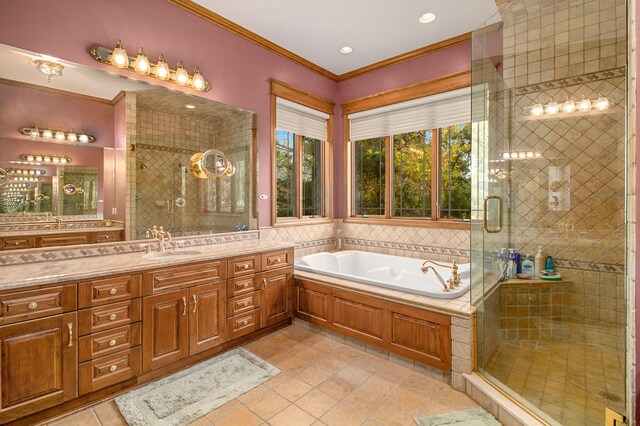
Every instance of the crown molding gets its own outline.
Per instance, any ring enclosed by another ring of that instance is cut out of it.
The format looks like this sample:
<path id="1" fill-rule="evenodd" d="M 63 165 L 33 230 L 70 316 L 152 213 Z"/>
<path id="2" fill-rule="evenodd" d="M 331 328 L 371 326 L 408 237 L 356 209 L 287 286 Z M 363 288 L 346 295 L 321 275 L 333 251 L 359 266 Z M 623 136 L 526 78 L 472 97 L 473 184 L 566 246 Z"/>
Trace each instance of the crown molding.
<path id="1" fill-rule="evenodd" d="M 272 52 L 292 61 L 325 77 L 337 82 L 353 78 L 384 67 L 406 61 L 431 53 L 471 41 L 471 33 L 466 33 L 389 58 L 342 74 L 336 74 L 286 49 L 218 14 L 190 0 L 167 0 L 168 2 L 254 43 Z"/>
<path id="2" fill-rule="evenodd" d="M 19 87 L 31 90 L 35 90 L 79 99 L 104 104 L 113 105 L 114 101 L 110 100 L 96 97 L 63 90 L 29 83 L 6 79 L 4 78 L 0 78 L 0 84 L 3 84 L 11 86 Z"/>

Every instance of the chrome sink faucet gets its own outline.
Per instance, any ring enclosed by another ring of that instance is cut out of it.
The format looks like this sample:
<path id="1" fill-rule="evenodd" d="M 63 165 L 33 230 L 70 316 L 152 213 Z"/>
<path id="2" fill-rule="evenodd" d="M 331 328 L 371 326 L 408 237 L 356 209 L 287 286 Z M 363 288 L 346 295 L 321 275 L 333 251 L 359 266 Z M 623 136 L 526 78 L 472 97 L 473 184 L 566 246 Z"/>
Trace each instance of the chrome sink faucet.
<path id="1" fill-rule="evenodd" d="M 458 272 L 458 267 L 455 259 L 451 265 L 451 266 L 440 264 L 430 260 L 426 260 L 420 268 L 422 273 L 426 274 L 431 269 L 435 274 L 438 279 L 443 286 L 446 293 L 453 289 L 459 286 L 461 281 Z M 446 282 L 441 275 L 432 265 L 433 265 L 440 267 L 449 267 L 451 271 L 451 276 Z M 431 265 L 426 265 L 428 264 L 433 264 Z"/>
<path id="2" fill-rule="evenodd" d="M 164 231 L 163 225 L 158 228 L 154 225 L 151 229 L 147 228 L 146 233 L 146 238 L 152 238 L 158 240 L 158 246 L 157 250 L 160 254 L 165 251 L 164 242 L 167 237 L 170 244 L 172 241 L 172 236 L 168 231 Z"/>

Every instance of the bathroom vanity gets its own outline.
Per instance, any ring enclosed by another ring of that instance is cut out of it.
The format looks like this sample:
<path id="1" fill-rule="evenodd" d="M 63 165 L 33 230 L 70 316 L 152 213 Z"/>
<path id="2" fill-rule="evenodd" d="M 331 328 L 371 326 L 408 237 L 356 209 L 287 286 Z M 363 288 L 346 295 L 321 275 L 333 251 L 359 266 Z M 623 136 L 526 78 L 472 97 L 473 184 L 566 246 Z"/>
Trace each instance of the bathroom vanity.
<path id="1" fill-rule="evenodd" d="M 4 267 L 0 285 L 0 336 L 2 380 L 0 386 L 0 424 L 20 419 L 16 424 L 31 424 L 164 376 L 290 323 L 293 312 L 292 295 L 293 250 L 291 245 L 255 240 L 197 247 L 200 254 L 164 261 L 147 260 L 141 252 L 34 264 L 28 269 L 17 265 Z"/>

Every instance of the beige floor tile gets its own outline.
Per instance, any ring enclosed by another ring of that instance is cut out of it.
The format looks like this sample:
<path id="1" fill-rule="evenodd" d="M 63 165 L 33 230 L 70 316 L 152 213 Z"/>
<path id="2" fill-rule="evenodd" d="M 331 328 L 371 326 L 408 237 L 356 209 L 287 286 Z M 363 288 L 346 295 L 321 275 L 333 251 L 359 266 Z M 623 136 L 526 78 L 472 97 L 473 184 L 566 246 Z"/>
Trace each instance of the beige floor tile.
<path id="1" fill-rule="evenodd" d="M 311 415 L 298 407 L 294 405 L 291 405 L 277 414 L 269 420 L 269 424 L 275 426 L 307 426 L 312 424 L 316 419 Z"/>
<path id="2" fill-rule="evenodd" d="M 216 421 L 215 424 L 217 426 L 257 426 L 262 424 L 263 420 L 254 413 L 245 407 L 240 407 L 239 409 L 228 415 Z"/>
<path id="3" fill-rule="evenodd" d="M 272 389 L 264 384 L 258 386 L 243 394 L 236 398 L 239 402 L 243 403 L 243 404 L 259 397 L 270 390 Z"/>
<path id="4" fill-rule="evenodd" d="M 246 406 L 263 419 L 268 420 L 276 414 L 291 404 L 283 397 L 278 394 L 274 391 L 270 391 L 265 393 L 261 396 L 247 403 Z"/>
<path id="5" fill-rule="evenodd" d="M 114 401 L 112 400 L 105 402 L 101 403 L 93 407 L 93 409 L 99 420 L 103 426 L 128 426 L 125 420 L 122 416 Z"/>
<path id="6" fill-rule="evenodd" d="M 324 393 L 317 389 L 313 389 L 298 400 L 295 404 L 318 419 L 323 415 L 338 402 L 337 400 Z"/>
<path id="7" fill-rule="evenodd" d="M 319 365 L 312 365 L 307 368 L 301 372 L 296 375 L 297 378 L 313 386 L 317 386 L 324 381 L 330 377 L 335 373 L 327 370 L 329 369 Z"/>
<path id="8" fill-rule="evenodd" d="M 381 396 L 377 396 L 367 392 L 361 389 L 356 389 L 341 401 L 348 404 L 355 409 L 361 411 L 369 413 L 373 413 L 385 402 L 385 398 Z"/>
<path id="9" fill-rule="evenodd" d="M 417 415 L 415 412 L 408 410 L 404 407 L 388 401 L 387 403 L 380 406 L 373 416 L 373 419 L 387 426 L 401 426 L 412 425 L 414 424 L 414 420 Z"/>
<path id="10" fill-rule="evenodd" d="M 372 372 L 363 368 L 353 365 L 348 365 L 338 372 L 335 376 L 342 379 L 348 383 L 356 387 L 360 385 L 370 377 L 372 376 Z"/>
<path id="11" fill-rule="evenodd" d="M 322 416 L 320 420 L 329 426 L 352 426 L 361 425 L 364 421 L 368 419 L 370 413 L 368 413 L 356 410 L 347 403 L 341 402 L 335 406 Z"/>
<path id="12" fill-rule="evenodd" d="M 209 421 L 214 423 L 218 420 L 242 408 L 242 404 L 235 400 L 233 400 L 225 404 L 212 411 L 205 416 Z"/>
<path id="13" fill-rule="evenodd" d="M 373 395 L 377 395 L 386 398 L 390 396 L 400 385 L 397 383 L 376 374 L 367 379 L 358 389 L 360 389 Z"/>
<path id="14" fill-rule="evenodd" d="M 278 386 L 274 389 L 277 393 L 285 398 L 291 402 L 294 402 L 312 389 L 312 386 L 302 381 L 295 377 L 290 378 L 290 379 L 283 382 Z"/>
<path id="15" fill-rule="evenodd" d="M 98 418 L 95 413 L 92 409 L 87 409 L 71 415 L 54 422 L 49 423 L 49 426 L 100 426 L 101 424 Z"/>
<path id="16" fill-rule="evenodd" d="M 388 401 L 401 407 L 407 411 L 416 412 L 429 402 L 429 397 L 421 393 L 414 388 L 404 386 L 400 386 L 388 399 Z"/>
<path id="17" fill-rule="evenodd" d="M 333 376 L 322 383 L 316 388 L 337 400 L 341 400 L 354 390 L 356 387 L 343 379 L 336 376 Z"/>

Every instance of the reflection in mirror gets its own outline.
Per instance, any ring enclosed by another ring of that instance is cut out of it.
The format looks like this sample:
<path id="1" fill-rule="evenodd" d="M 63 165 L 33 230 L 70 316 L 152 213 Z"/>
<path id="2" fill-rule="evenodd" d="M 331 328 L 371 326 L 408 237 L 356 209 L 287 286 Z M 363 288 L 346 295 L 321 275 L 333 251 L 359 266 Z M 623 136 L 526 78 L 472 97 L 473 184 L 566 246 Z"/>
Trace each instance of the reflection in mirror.
<path id="1" fill-rule="evenodd" d="M 255 204 L 255 118 L 253 113 L 188 94 L 117 76 L 111 73 L 0 44 L 0 169 L 8 171 L 0 174 L 0 250 L 40 247 L 45 235 L 55 234 L 46 245 L 62 234 L 88 232 L 85 239 L 76 236 L 68 241 L 94 243 L 106 240 L 90 232 L 116 232 L 119 238 L 142 239 L 146 228 L 163 225 L 174 236 L 206 234 L 258 228 Z M 207 153 L 203 167 L 223 176 L 199 179 L 190 172 L 190 159 L 195 153 Z M 63 65 L 55 79 L 49 79 L 33 64 L 44 59 Z M 7 239 L 22 235 L 33 245 L 7 247 Z M 81 135 L 90 135 L 90 143 Z"/>

